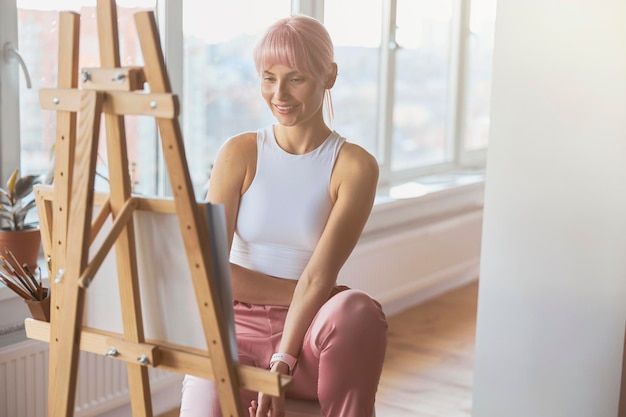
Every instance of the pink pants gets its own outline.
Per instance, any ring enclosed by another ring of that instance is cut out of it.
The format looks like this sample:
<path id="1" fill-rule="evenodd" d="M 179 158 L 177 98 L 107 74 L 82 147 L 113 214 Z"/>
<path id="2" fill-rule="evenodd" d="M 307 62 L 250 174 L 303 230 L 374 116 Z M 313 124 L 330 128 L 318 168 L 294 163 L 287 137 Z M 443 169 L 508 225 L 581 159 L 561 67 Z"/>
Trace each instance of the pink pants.
<path id="1" fill-rule="evenodd" d="M 325 417 L 363 417 L 372 415 L 378 385 L 387 344 L 387 326 L 385 316 L 379 304 L 363 292 L 356 290 L 346 290 L 334 296 L 321 307 L 306 333 L 293 375 L 293 380 L 286 392 L 286 397 L 304 399 L 318 399 Z M 270 356 L 278 350 L 288 307 L 253 305 L 235 302 L 234 308 L 240 363 L 268 369 Z M 187 375 L 183 381 L 180 417 L 218 417 L 222 415 L 213 381 Z M 257 393 L 241 389 L 243 408 L 246 412 L 251 401 L 257 399 Z"/>

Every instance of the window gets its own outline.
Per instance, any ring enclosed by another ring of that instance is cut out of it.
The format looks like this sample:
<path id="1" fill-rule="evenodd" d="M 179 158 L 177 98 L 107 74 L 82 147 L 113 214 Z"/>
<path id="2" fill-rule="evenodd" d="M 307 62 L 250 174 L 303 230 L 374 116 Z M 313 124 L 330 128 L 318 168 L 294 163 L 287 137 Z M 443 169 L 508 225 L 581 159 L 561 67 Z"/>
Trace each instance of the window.
<path id="1" fill-rule="evenodd" d="M 124 66 L 141 65 L 142 61 L 131 14 L 147 9 L 156 11 L 174 92 L 181 95 L 181 122 L 192 180 L 199 199 L 204 197 L 213 159 L 224 140 L 240 131 L 256 129 L 274 121 L 261 98 L 251 56 L 252 47 L 261 30 L 276 19 L 293 11 L 309 14 L 325 22 L 335 42 L 339 76 L 332 93 L 336 119 L 332 127 L 352 141 L 359 143 L 375 155 L 381 165 L 381 185 L 391 185 L 426 174 L 484 165 L 484 152 L 488 142 L 491 55 L 495 14 L 495 0 L 336 0 L 324 2 L 320 0 L 232 0 L 228 2 L 213 0 L 118 0 L 121 59 Z M 37 92 L 41 88 L 56 87 L 58 10 L 75 10 L 81 14 L 80 67 L 98 65 L 97 41 L 94 21 L 96 0 L 70 0 L 51 2 L 40 0 L 11 0 L 0 3 L 0 45 L 8 44 L 18 50 L 28 69 L 33 87 L 29 89 L 16 59 L 0 60 L 0 143 L 1 181 L 5 181 L 19 159 L 23 173 L 41 173 L 48 169 L 55 132 L 55 114 L 40 109 Z M 156 131 L 153 119 L 136 117 L 125 120 L 134 191 L 148 194 L 168 194 Z M 106 178 L 106 148 L 101 148 L 100 178 Z"/>
<path id="2" fill-rule="evenodd" d="M 271 124 L 273 119 L 260 95 L 259 81 L 252 59 L 252 49 L 256 40 L 265 28 L 278 18 L 290 14 L 290 0 L 265 0 L 261 2 L 246 0 L 233 0 L 222 2 L 201 0 L 183 2 L 183 71 L 182 124 L 191 176 L 199 197 L 204 197 L 213 161 L 219 148 L 226 139 L 238 133 Z M 214 9 L 216 13 L 206 13 L 206 9 Z"/>
<path id="3" fill-rule="evenodd" d="M 391 119 L 391 171 L 398 171 L 450 162 L 453 157 L 449 122 L 450 114 L 454 108 L 450 103 L 452 63 L 454 15 L 454 0 L 441 0 L 437 2 L 431 2 L 427 0 L 398 0 L 396 7 L 396 24 L 390 48 L 395 55 L 395 68 L 393 92 L 393 115 Z"/>
<path id="4" fill-rule="evenodd" d="M 59 10 L 72 11 L 80 14 L 79 69 L 99 66 L 99 52 L 96 16 L 96 0 L 65 2 L 63 9 L 58 8 L 61 2 L 50 3 L 33 0 L 22 0 L 17 2 L 18 42 L 19 52 L 27 66 L 31 87 L 24 82 L 19 85 L 20 164 L 23 172 L 38 174 L 45 173 L 51 164 L 51 150 L 55 140 L 56 112 L 40 109 L 38 91 L 42 88 L 55 88 L 57 81 L 58 59 L 57 54 L 59 38 Z M 146 117 L 127 117 L 125 122 L 128 144 L 128 151 L 132 180 L 138 192 L 154 193 L 155 187 L 147 179 L 156 176 L 156 132 L 154 123 Z M 138 46 L 133 16 L 137 11 L 154 9 L 157 0 L 136 0 L 132 1 L 118 1 L 118 25 L 121 61 L 124 66 L 142 65 L 142 56 Z M 106 188 L 107 169 L 106 156 L 106 144 L 103 133 L 99 149 L 97 188 Z"/>
<path id="5" fill-rule="evenodd" d="M 377 0 L 328 1 L 324 9 L 324 21 L 335 44 L 335 57 L 338 67 L 338 75 L 335 87 L 331 90 L 335 115 L 333 128 L 351 141 L 356 142 L 381 159 L 378 147 L 378 114 L 383 108 L 379 106 L 380 54 L 382 19 L 382 0 Z M 348 25 L 345 9 L 359 9 L 359 19 L 352 19 Z"/>
<path id="6" fill-rule="evenodd" d="M 464 139 L 463 144 L 465 150 L 478 150 L 483 149 L 487 146 L 489 133 L 489 116 L 491 87 L 491 69 L 494 33 L 494 28 L 496 5 L 496 0 L 473 0 L 470 12 L 469 25 L 468 60 L 466 81 L 467 89 L 464 103 L 465 109 Z"/>

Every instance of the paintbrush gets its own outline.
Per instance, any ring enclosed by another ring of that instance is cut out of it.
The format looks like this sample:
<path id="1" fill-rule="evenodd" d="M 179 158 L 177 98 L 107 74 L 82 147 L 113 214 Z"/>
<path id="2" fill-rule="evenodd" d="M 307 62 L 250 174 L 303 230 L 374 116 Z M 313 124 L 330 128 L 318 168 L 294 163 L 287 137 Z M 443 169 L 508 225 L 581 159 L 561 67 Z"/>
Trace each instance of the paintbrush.
<path id="1" fill-rule="evenodd" d="M 8 262 L 7 258 L 0 256 L 0 260 L 4 261 L 3 262 L 2 267 L 6 272 L 5 277 L 11 280 L 14 284 L 18 284 L 24 289 L 35 296 L 35 289 L 31 287 L 28 282 L 18 273 L 10 262 Z"/>
<path id="2" fill-rule="evenodd" d="M 16 293 L 21 297 L 26 300 L 31 300 L 32 298 L 30 295 L 11 281 L 6 279 L 4 275 L 0 275 L 0 279 L 6 284 L 6 286 Z"/>
<path id="3" fill-rule="evenodd" d="M 39 283 L 30 269 L 27 264 L 21 265 L 10 251 L 5 250 L 5 256 L 0 255 L 0 272 L 3 282 L 7 283 L 7 286 L 23 298 L 35 301 L 42 301 L 44 297 L 44 291 L 40 275 Z"/>
<path id="4" fill-rule="evenodd" d="M 43 299 L 43 289 L 41 283 L 41 272 L 39 272 L 40 279 L 39 283 L 35 277 L 35 275 L 30 269 L 27 264 L 23 264 L 22 266 L 28 277 L 34 285 L 36 289 L 37 295 L 37 300 L 40 301 Z"/>

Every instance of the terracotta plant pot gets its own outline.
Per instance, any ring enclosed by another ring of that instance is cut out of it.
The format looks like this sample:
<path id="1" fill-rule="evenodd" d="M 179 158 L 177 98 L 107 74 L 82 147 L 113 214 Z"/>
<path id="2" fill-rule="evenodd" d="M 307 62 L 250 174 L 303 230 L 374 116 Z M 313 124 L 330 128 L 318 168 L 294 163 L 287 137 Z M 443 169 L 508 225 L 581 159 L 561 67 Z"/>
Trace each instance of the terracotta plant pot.
<path id="1" fill-rule="evenodd" d="M 12 252 L 15 257 L 20 264 L 26 263 L 33 271 L 37 269 L 37 262 L 39 255 L 41 243 L 41 237 L 39 227 L 34 227 L 16 231 L 0 230 L 0 254 L 4 254 L 6 249 Z"/>
<path id="2" fill-rule="evenodd" d="M 28 300 L 24 300 L 28 307 L 31 313 L 33 319 L 49 322 L 50 320 L 50 295 L 48 289 L 44 287 L 44 293 L 45 295 L 43 300 L 39 301 Z"/>

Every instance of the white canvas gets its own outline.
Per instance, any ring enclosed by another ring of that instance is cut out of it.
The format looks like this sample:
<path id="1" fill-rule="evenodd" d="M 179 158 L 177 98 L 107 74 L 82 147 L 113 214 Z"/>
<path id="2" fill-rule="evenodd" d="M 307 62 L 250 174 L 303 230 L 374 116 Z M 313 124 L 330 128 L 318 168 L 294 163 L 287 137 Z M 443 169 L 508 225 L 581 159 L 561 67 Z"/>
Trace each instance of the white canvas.
<path id="1" fill-rule="evenodd" d="M 185 250 L 176 214 L 136 211 L 134 216 L 137 256 L 137 263 L 145 338 L 199 349 L 207 350 L 206 339 L 203 331 Z M 107 256 L 87 291 L 83 324 L 88 327 L 119 333 L 123 333 L 122 315 L 114 247 Z M 223 316 L 227 323 L 232 355 L 236 360 L 237 354 L 233 315 L 227 240 L 223 206 L 205 203 L 212 234 L 211 239 L 213 243 L 214 274 L 222 305 Z M 90 258 L 96 253 L 112 223 L 109 218 L 91 247 Z"/>

